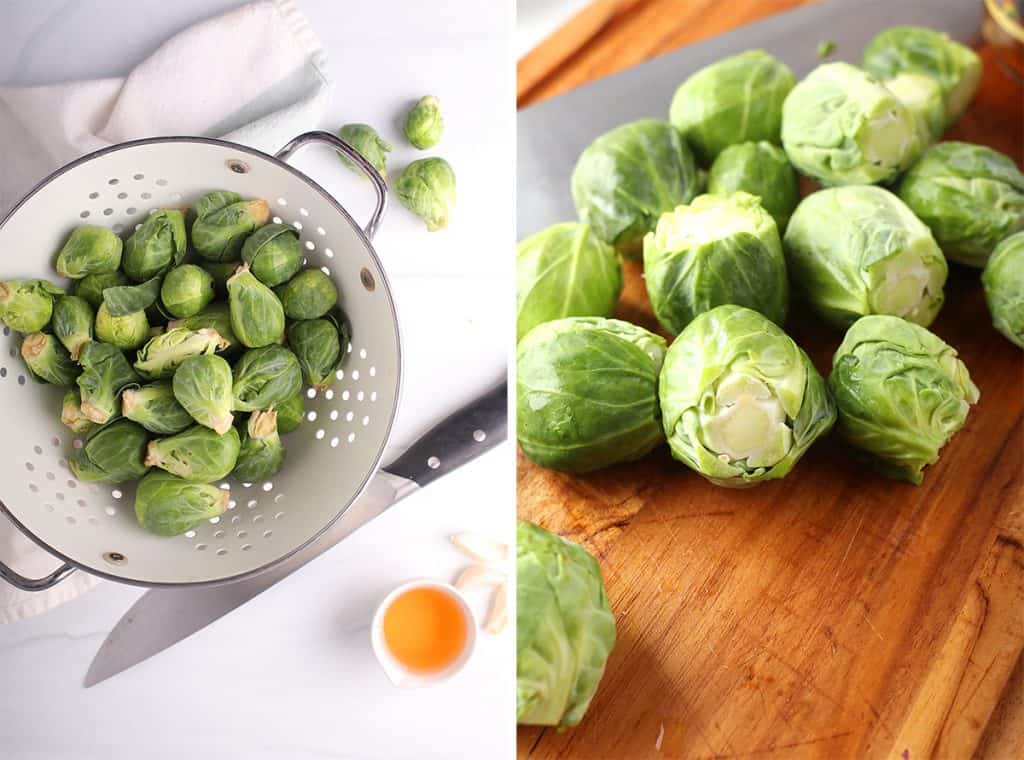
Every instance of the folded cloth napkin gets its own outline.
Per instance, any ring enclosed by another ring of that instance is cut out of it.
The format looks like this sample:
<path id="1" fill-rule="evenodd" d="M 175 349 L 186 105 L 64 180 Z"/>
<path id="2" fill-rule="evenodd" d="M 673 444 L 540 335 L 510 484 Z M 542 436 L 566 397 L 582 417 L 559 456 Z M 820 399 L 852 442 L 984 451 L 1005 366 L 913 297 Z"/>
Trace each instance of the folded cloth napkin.
<path id="1" fill-rule="evenodd" d="M 0 175 L 0 217 L 12 208 L 36 183 L 56 169 L 83 154 L 123 141 L 161 135 L 215 136 L 271 152 L 304 131 L 317 128 L 329 102 L 332 87 L 326 71 L 326 57 L 307 20 L 291 0 L 266 0 L 249 4 L 180 32 L 160 47 L 126 77 L 22 88 L 0 87 L 0 144 L 3 148 L 3 166 Z M 43 612 L 93 586 L 96 579 L 77 572 L 48 592 L 22 593 L 0 580 L 0 624 Z M 24 575 L 38 578 L 53 570 L 58 564 L 0 515 L 0 560 Z"/>

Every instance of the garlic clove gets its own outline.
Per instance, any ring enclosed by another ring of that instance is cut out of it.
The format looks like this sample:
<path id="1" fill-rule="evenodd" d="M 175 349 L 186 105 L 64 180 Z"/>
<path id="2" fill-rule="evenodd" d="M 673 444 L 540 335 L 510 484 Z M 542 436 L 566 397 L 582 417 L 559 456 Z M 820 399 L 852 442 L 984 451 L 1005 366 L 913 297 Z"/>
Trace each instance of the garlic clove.
<path id="1" fill-rule="evenodd" d="M 481 564 L 473 564 L 464 569 L 454 584 L 455 588 L 462 592 L 473 592 L 497 587 L 505 582 L 506 577 L 504 572 Z"/>
<path id="2" fill-rule="evenodd" d="M 466 554 L 482 562 L 504 562 L 508 557 L 509 552 L 508 545 L 494 541 L 478 534 L 468 533 L 459 533 L 451 536 L 452 543 Z"/>
<path id="3" fill-rule="evenodd" d="M 492 634 L 498 634 L 506 627 L 508 620 L 508 616 L 507 583 L 502 583 L 496 590 L 488 616 L 483 629 Z"/>

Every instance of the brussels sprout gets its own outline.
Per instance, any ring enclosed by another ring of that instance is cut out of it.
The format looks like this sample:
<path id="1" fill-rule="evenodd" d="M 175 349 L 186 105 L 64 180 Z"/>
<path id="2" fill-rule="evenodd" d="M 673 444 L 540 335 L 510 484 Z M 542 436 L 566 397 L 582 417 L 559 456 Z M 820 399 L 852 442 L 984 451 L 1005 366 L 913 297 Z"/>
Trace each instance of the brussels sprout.
<path id="1" fill-rule="evenodd" d="M 332 385 L 335 380 L 335 373 L 343 357 L 338 328 L 331 319 L 316 319 L 296 321 L 287 330 L 288 344 L 298 361 L 301 371 L 302 380 L 320 391 Z"/>
<path id="2" fill-rule="evenodd" d="M 824 382 L 805 353 L 775 324 L 753 310 L 741 306 L 723 305 L 701 314 L 688 325 L 670 347 L 661 371 L 659 392 L 665 433 L 674 457 L 717 485 L 739 488 L 786 476 L 815 440 L 832 429 L 837 414 Z"/>
<path id="3" fill-rule="evenodd" d="M 300 391 L 281 404 L 276 406 L 274 411 L 276 411 L 278 432 L 281 434 L 285 434 L 295 431 L 301 424 L 305 414 L 305 403 L 303 394 Z"/>
<path id="4" fill-rule="evenodd" d="M 123 416 L 139 424 L 147 430 L 158 435 L 171 435 L 181 432 L 193 424 L 192 417 L 178 402 L 174 396 L 170 382 L 159 382 L 136 388 L 126 388 L 122 393 L 121 399 Z"/>
<path id="5" fill-rule="evenodd" d="M 170 209 L 163 209 L 150 214 L 141 225 L 127 240 L 124 247 L 123 269 L 126 275 L 136 282 L 143 282 L 163 274 L 173 267 L 181 263 L 186 254 L 187 238 L 184 214 L 180 210 Z"/>
<path id="6" fill-rule="evenodd" d="M 1024 348 L 1024 230 L 1005 239 L 995 248 L 986 265 L 981 278 L 984 289 L 986 301 L 996 329 L 1018 346 Z"/>
<path id="7" fill-rule="evenodd" d="M 99 424 L 104 424 L 120 412 L 119 397 L 122 390 L 127 386 L 137 382 L 138 377 L 120 349 L 113 345 L 96 341 L 91 341 L 82 348 L 79 361 L 83 370 L 77 381 L 81 396 L 81 412 L 88 419 Z"/>
<path id="8" fill-rule="evenodd" d="M 930 148 L 902 179 L 898 189 L 899 196 L 930 229 L 947 258 L 974 267 L 983 267 L 992 250 L 1002 239 L 1024 228 L 1024 175 L 1010 158 L 988 147 L 959 142 L 944 142 Z"/>
<path id="9" fill-rule="evenodd" d="M 106 302 L 97 309 L 94 329 L 96 339 L 113 345 L 124 350 L 134 349 L 142 345 L 149 338 L 150 326 L 144 310 L 117 317 L 110 314 Z"/>
<path id="10" fill-rule="evenodd" d="M 794 88 L 783 104 L 782 143 L 791 163 L 801 172 L 825 185 L 870 184 L 891 181 L 916 159 L 921 149 L 914 119 L 896 96 L 870 75 L 849 64 L 837 62 L 819 66 Z"/>
<path id="11" fill-rule="evenodd" d="M 982 67 L 981 60 L 974 51 L 950 39 L 946 34 L 922 27 L 896 26 L 881 32 L 867 46 L 864 53 L 864 68 L 881 79 L 891 79 L 904 73 L 925 75 L 935 80 L 943 92 L 947 127 L 956 121 L 964 111 L 972 98 L 980 82 Z"/>
<path id="12" fill-rule="evenodd" d="M 150 466 L 144 461 L 149 435 L 142 427 L 128 420 L 120 419 L 96 430 L 70 460 L 71 469 L 77 479 L 86 482 L 101 481 L 117 483 L 135 480 L 145 475 Z"/>
<path id="13" fill-rule="evenodd" d="M 221 351 L 228 352 L 241 346 L 231 327 L 230 308 L 228 302 L 214 302 L 197 314 L 181 320 L 174 320 L 168 323 L 167 327 L 168 331 L 179 327 L 183 327 L 193 331 L 208 329 L 216 331 L 226 345 Z"/>
<path id="14" fill-rule="evenodd" d="M 234 468 L 240 451 L 240 436 L 233 426 L 222 435 L 202 425 L 195 425 L 178 434 L 149 442 L 145 462 L 147 466 L 159 468 L 189 482 L 207 483 L 225 478 Z"/>
<path id="15" fill-rule="evenodd" d="M 86 300 L 93 309 L 97 309 L 104 302 L 103 293 L 105 289 L 120 286 L 128 285 L 131 281 L 119 270 L 114 272 L 91 274 L 75 282 L 73 291 L 74 295 L 78 296 Z"/>
<path id="16" fill-rule="evenodd" d="M 269 207 L 265 200 L 244 200 L 236 193 L 224 191 L 215 191 L 204 196 L 197 201 L 195 210 L 197 215 L 192 227 L 192 243 L 199 256 L 209 261 L 225 261 L 237 259 L 246 237 L 269 220 L 270 212 Z"/>
<path id="17" fill-rule="evenodd" d="M 900 100 L 914 119 L 919 141 L 922 149 L 927 148 L 939 138 L 945 129 L 945 112 L 942 90 L 934 80 L 926 76 L 909 73 L 905 73 L 885 81 L 884 85 Z"/>
<path id="18" fill-rule="evenodd" d="M 525 455 L 544 467 L 580 473 L 642 458 L 663 440 L 657 396 L 657 378 L 665 352 L 665 340 L 635 325 L 620 321 L 600 318 L 573 317 L 540 324 L 524 337 L 517 347 L 517 428 L 519 443 Z"/>
<path id="19" fill-rule="evenodd" d="M 12 329 L 22 333 L 32 333 L 41 331 L 49 324 L 52 314 L 55 297 L 64 295 L 64 290 L 45 280 L 9 280 L 0 282 L 0 319 Z"/>
<path id="20" fill-rule="evenodd" d="M 670 121 L 693 148 L 703 163 L 710 164 L 724 148 L 737 143 L 764 140 L 779 144 L 782 119 L 782 105 L 796 81 L 791 69 L 764 51 L 754 50 L 723 59 L 694 73 L 676 91 L 670 107 Z"/>
<path id="21" fill-rule="evenodd" d="M 523 724 L 571 727 L 579 724 L 593 699 L 604 673 L 606 662 L 616 640 L 615 617 L 610 609 L 598 562 L 583 548 L 531 523 L 519 520 L 517 526 L 517 553 L 516 574 L 517 722 Z"/>
<path id="22" fill-rule="evenodd" d="M 971 404 L 978 402 L 980 394 L 955 350 L 925 328 L 896 317 L 873 315 L 861 318 L 849 329 L 834 356 L 829 383 L 838 411 L 840 432 L 851 445 L 871 456 L 877 469 L 884 475 L 918 484 L 922 481 L 924 468 L 938 460 L 940 451 L 952 435 L 964 425 Z"/>
<path id="23" fill-rule="evenodd" d="M 232 475 L 244 483 L 252 483 L 271 477 L 281 470 L 285 457 L 285 451 L 278 434 L 276 413 L 272 411 L 258 411 L 249 417 L 246 431 L 243 435 L 237 464 Z"/>
<path id="24" fill-rule="evenodd" d="M 155 277 L 141 284 L 116 286 L 108 287 L 103 290 L 102 301 L 106 308 L 108 314 L 113 317 L 123 317 L 145 311 L 155 304 L 160 294 L 161 282 L 160 277 Z"/>
<path id="25" fill-rule="evenodd" d="M 304 256 L 300 247 L 298 232 L 288 224 L 266 224 L 246 239 L 241 252 L 243 261 L 249 265 L 254 276 L 269 287 L 274 287 L 290 280 L 302 267 Z"/>
<path id="26" fill-rule="evenodd" d="M 643 234 L 653 229 L 661 214 L 693 199 L 697 193 L 697 173 L 692 153 L 677 131 L 667 122 L 650 119 L 625 124 L 600 136 L 583 151 L 574 168 L 571 180 L 571 192 L 580 220 L 590 225 L 598 238 L 612 245 L 622 254 L 634 258 L 640 256 Z"/>
<path id="27" fill-rule="evenodd" d="M 367 162 L 371 164 L 383 178 L 387 177 L 386 165 L 387 155 L 392 149 L 392 145 L 381 138 L 374 128 L 368 125 L 359 123 L 345 124 L 339 131 L 339 137 L 346 142 L 360 154 Z M 346 156 L 339 152 L 338 156 L 344 165 L 362 176 L 361 170 Z"/>
<path id="28" fill-rule="evenodd" d="M 242 264 L 242 261 L 234 261 L 216 262 L 202 261 L 199 265 L 202 269 L 210 274 L 213 279 L 215 292 L 218 296 L 227 297 L 227 282 L 235 273 Z"/>
<path id="29" fill-rule="evenodd" d="M 188 482 L 163 471 L 152 471 L 141 480 L 136 491 L 135 510 L 138 523 L 146 530 L 159 536 L 173 536 L 182 534 L 196 527 L 204 521 L 221 515 L 226 511 L 229 499 L 229 492 L 214 485 Z"/>
<path id="30" fill-rule="evenodd" d="M 283 346 L 273 345 L 262 348 L 247 350 L 233 368 L 233 384 L 234 410 L 245 412 L 270 409 L 286 401 L 302 389 L 302 370 L 294 353 Z"/>
<path id="31" fill-rule="evenodd" d="M 164 278 L 160 291 L 160 299 L 167 312 L 172 316 L 180 319 L 192 316 L 203 310 L 214 299 L 214 281 L 210 274 L 196 265 L 186 264 L 170 270 Z"/>
<path id="32" fill-rule="evenodd" d="M 682 206 L 662 216 L 655 231 L 647 235 L 644 244 L 644 269 L 646 286 L 655 315 L 666 330 L 675 336 L 699 314 L 721 304 L 737 304 L 756 309 L 778 324 L 784 323 L 788 302 L 788 288 L 784 255 L 775 222 L 762 207 L 758 198 L 742 191 L 728 195 L 699 195 L 689 206 Z"/>
<path id="33" fill-rule="evenodd" d="M 116 234 L 105 228 L 86 224 L 73 230 L 57 257 L 55 268 L 60 275 L 73 279 L 80 279 L 90 274 L 114 272 L 120 268 L 122 253 L 122 241 Z"/>
<path id="34" fill-rule="evenodd" d="M 243 265 L 239 270 L 228 282 L 230 317 L 233 332 L 241 344 L 251 348 L 260 347 L 279 342 L 283 339 L 285 327 L 285 312 L 281 302 L 272 290 L 258 280 L 249 270 L 248 265 Z"/>
<path id="35" fill-rule="evenodd" d="M 61 422 L 77 434 L 85 434 L 91 431 L 95 427 L 94 423 L 83 415 L 81 409 L 81 394 L 76 390 L 70 390 L 65 393 L 62 402 Z"/>
<path id="36" fill-rule="evenodd" d="M 423 96 L 407 114 L 403 124 L 403 132 L 410 144 L 421 150 L 432 148 L 440 141 L 443 129 L 443 120 L 438 99 L 433 96 Z"/>
<path id="37" fill-rule="evenodd" d="M 55 335 L 69 352 L 72 359 L 77 360 L 84 345 L 92 339 L 93 333 L 94 311 L 85 299 L 77 296 L 64 296 L 57 299 L 53 307 L 52 326 Z"/>
<path id="38" fill-rule="evenodd" d="M 332 279 L 321 271 L 316 269 L 305 269 L 276 290 L 287 317 L 295 320 L 315 319 L 326 314 L 336 305 L 338 298 L 338 291 Z"/>
<path id="39" fill-rule="evenodd" d="M 64 347 L 53 334 L 35 333 L 25 337 L 21 346 L 21 355 L 32 375 L 40 381 L 60 386 L 72 386 L 81 370 Z"/>
<path id="40" fill-rule="evenodd" d="M 139 350 L 134 367 L 143 379 L 169 379 L 188 357 L 212 354 L 228 346 L 216 330 L 204 328 L 194 331 L 184 327 L 175 327 L 153 337 Z"/>
<path id="41" fill-rule="evenodd" d="M 429 232 L 446 228 L 456 203 L 456 184 L 454 172 L 447 161 L 438 157 L 415 160 L 407 166 L 392 187 L 401 205 L 424 221 Z"/>
<path id="42" fill-rule="evenodd" d="M 816 51 L 818 58 L 823 59 L 831 55 L 836 50 L 836 43 L 832 40 L 827 39 L 819 41 Z"/>
<path id="43" fill-rule="evenodd" d="M 762 206 L 773 218 L 781 235 L 800 199 L 797 176 L 783 150 L 777 146 L 765 141 L 735 144 L 724 149 L 712 163 L 707 182 L 707 193 L 726 194 L 742 191 L 759 197 Z"/>
<path id="44" fill-rule="evenodd" d="M 793 215 L 785 235 L 785 247 L 790 277 L 797 294 L 829 323 L 844 328 L 860 317 L 869 314 L 891 314 L 926 326 L 933 321 L 943 304 L 947 265 L 928 228 L 891 192 L 875 186 L 848 186 L 822 190 L 805 197 Z"/>
<path id="45" fill-rule="evenodd" d="M 231 366 L 222 358 L 215 355 L 198 355 L 185 359 L 174 374 L 172 384 L 174 396 L 196 422 L 212 429 L 220 434 L 226 433 L 233 423 L 232 407 L 233 403 Z"/>

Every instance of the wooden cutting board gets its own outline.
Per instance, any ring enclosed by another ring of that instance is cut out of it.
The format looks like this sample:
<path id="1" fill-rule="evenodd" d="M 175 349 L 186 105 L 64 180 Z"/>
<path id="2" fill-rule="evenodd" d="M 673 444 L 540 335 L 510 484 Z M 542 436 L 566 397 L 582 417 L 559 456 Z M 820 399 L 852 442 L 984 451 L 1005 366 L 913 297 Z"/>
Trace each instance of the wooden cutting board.
<path id="1" fill-rule="evenodd" d="M 712 486 L 661 450 L 641 462 L 578 478 L 544 470 L 519 455 L 519 514 L 586 546 L 599 559 L 618 624 L 618 642 L 597 695 L 581 726 L 571 730 L 520 728 L 519 756 L 533 758 L 861 758 L 973 757 L 1024 644 L 1024 354 L 992 329 L 976 271 L 953 266 L 943 311 L 932 329 L 959 351 L 981 391 L 981 400 L 919 487 L 883 479 L 853 462 L 835 434 L 817 443 L 785 480 L 738 492 Z M 522 94 L 523 104 L 613 72 L 620 67 L 795 3 L 789 2 L 650 2 L 637 3 L 628 17 L 613 18 L 576 53 L 552 52 L 561 65 Z M 976 101 L 950 137 L 993 146 L 1024 162 L 1022 95 L 984 49 L 985 75 Z M 786 327 L 825 375 L 842 336 L 796 310 Z M 656 329 L 637 265 L 627 265 L 627 284 L 617 316 Z M 1021 737 L 1002 725 L 1021 725 L 1012 705 L 1000 711 L 1000 731 L 984 744 L 989 758 L 1022 758 Z M 634 44 L 642 29 L 658 28 L 656 39 Z"/>

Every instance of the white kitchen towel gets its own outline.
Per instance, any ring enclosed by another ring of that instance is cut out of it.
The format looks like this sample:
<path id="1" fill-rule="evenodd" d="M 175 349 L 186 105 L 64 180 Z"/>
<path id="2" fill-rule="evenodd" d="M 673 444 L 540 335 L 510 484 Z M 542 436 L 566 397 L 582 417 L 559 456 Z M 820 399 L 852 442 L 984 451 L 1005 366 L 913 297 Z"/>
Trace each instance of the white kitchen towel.
<path id="1" fill-rule="evenodd" d="M 293 0 L 266 0 L 244 6 L 186 29 L 167 41 L 126 77 L 22 88 L 0 87 L 0 217 L 8 211 L 39 181 L 59 167 L 84 154 L 123 141 L 161 135 L 195 135 L 221 137 L 272 153 L 298 134 L 318 127 L 332 93 L 322 46 Z M 43 612 L 93 586 L 95 579 L 77 572 L 52 590 L 28 595 L 0 581 L 0 624 Z M 0 515 L 0 560 L 24 575 L 38 577 L 48 573 L 58 564 Z"/>

